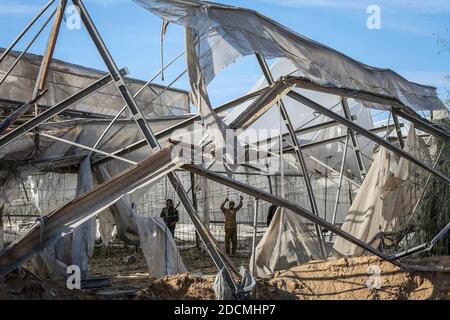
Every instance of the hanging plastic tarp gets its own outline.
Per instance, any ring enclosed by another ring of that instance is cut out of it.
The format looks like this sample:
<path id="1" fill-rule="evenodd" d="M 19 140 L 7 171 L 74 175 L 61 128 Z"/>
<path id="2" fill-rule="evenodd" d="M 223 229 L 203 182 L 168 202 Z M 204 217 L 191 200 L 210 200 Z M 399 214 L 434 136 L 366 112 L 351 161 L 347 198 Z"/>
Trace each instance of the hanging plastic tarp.
<path id="1" fill-rule="evenodd" d="M 108 208 L 109 214 L 104 212 L 101 214 L 106 214 L 108 218 L 112 218 L 114 220 L 104 221 L 108 224 L 105 228 L 110 228 L 111 224 L 115 225 L 118 237 L 127 244 L 139 244 L 142 250 L 147 263 L 150 276 L 157 277 L 161 277 L 170 274 L 187 272 L 183 263 L 176 244 L 172 236 L 161 218 L 155 218 L 151 217 L 147 218 L 141 217 L 134 211 L 129 194 L 124 196 Z M 98 168 L 97 175 L 99 181 L 109 181 L 116 173 L 120 173 L 123 170 L 118 162 L 112 162 Z M 102 220 L 98 222 L 102 225 Z"/>
<path id="2" fill-rule="evenodd" d="M 255 274 L 261 277 L 267 277 L 279 270 L 285 270 L 309 261 L 321 259 L 321 253 L 317 238 L 299 216 L 283 208 L 278 208 L 271 223 L 263 237 L 256 247 L 255 254 L 255 266 L 253 266 L 253 255 L 250 259 L 250 270 L 255 270 Z"/>
<path id="3" fill-rule="evenodd" d="M 137 226 L 141 248 L 147 263 L 149 275 L 153 277 L 162 277 L 167 275 L 187 272 L 173 237 L 162 219 L 158 217 L 153 217 L 145 218 L 134 214 L 133 218 Z"/>
<path id="4" fill-rule="evenodd" d="M 74 265 L 79 266 L 82 278 L 86 279 L 90 277 L 89 268 L 89 260 L 93 253 L 96 233 L 96 219 L 93 217 L 73 229 L 73 231 L 64 235 L 59 239 L 47 247 L 38 255 L 32 259 L 31 263 L 35 272 L 45 278 L 50 278 L 56 280 L 66 277 L 67 266 Z M 88 156 L 81 161 L 78 175 L 76 191 L 76 196 L 81 196 L 91 190 L 94 186 L 90 160 Z M 33 197 L 36 204 L 40 204 L 42 200 L 48 200 L 51 196 L 47 193 L 51 190 L 45 188 L 40 190 L 45 190 L 46 192 L 34 193 Z M 56 209 L 47 207 L 48 212 L 42 212 L 44 215 Z M 42 228 L 45 228 L 45 219 L 42 219 Z M 40 183 L 44 182 L 41 175 Z M 64 189 L 59 192 L 65 192 Z"/>
<path id="5" fill-rule="evenodd" d="M 225 67 L 234 62 L 241 57 L 257 53 L 268 59 L 285 57 L 290 60 L 304 76 L 319 84 L 348 88 L 356 90 L 365 90 L 397 98 L 408 106 L 416 110 L 423 109 L 442 109 L 444 106 L 438 98 L 434 87 L 425 86 L 410 82 L 391 70 L 372 67 L 357 61 L 333 49 L 298 34 L 276 22 L 252 10 L 195 0 L 184 1 L 176 0 L 133 0 L 138 4 L 167 21 L 193 29 L 200 36 L 196 39 L 197 47 L 202 50 L 197 53 L 202 74 L 206 85 Z"/>
<path id="6" fill-rule="evenodd" d="M 341 229 L 351 234 L 357 238 L 377 248 L 380 244 L 383 234 L 393 230 L 401 219 L 410 214 L 422 192 L 421 186 L 417 181 L 420 170 L 408 161 L 402 158 L 397 162 L 394 155 L 387 150 L 381 147 L 375 155 L 372 165 L 345 219 Z M 416 135 L 414 127 L 411 125 L 405 145 L 405 150 L 426 163 L 431 164 L 429 151 L 424 141 Z M 337 256 L 359 256 L 365 254 L 364 250 L 339 237 L 335 241 L 333 249 Z"/>

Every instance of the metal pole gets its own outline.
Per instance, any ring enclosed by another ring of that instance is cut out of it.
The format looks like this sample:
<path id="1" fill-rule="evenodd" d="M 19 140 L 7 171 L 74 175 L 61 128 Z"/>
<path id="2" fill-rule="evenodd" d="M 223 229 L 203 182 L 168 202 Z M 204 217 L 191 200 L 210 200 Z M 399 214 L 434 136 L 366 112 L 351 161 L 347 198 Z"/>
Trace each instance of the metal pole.
<path id="1" fill-rule="evenodd" d="M 188 71 L 186 70 L 183 72 L 168 85 L 155 97 L 147 104 L 151 104 L 157 99 L 165 92 L 177 81 Z M 102 137 L 100 138 L 103 138 L 106 134 L 111 126 L 112 126 L 117 119 L 127 107 L 127 105 L 125 105 L 121 110 L 118 115 L 117 114 L 115 118 L 105 130 Z M 108 139 L 104 144 L 106 143 L 116 136 L 120 130 L 124 128 L 127 124 L 128 123 L 124 123 L 119 129 L 117 129 L 115 133 L 111 135 Z M 101 139 L 100 139 L 96 142 L 97 146 L 100 143 Z M 132 98 L 136 98 L 136 94 L 135 96 Z"/>
<path id="2" fill-rule="evenodd" d="M 279 104 L 281 115 L 286 126 L 293 144 L 296 155 L 301 167 L 305 184 L 307 191 L 310 204 L 313 213 L 319 216 L 319 213 L 314 193 L 308 172 L 305 160 L 302 152 L 300 144 L 296 135 L 295 130 L 292 124 L 289 116 L 284 104 L 280 98 Z M 264 58 L 259 54 L 255 54 L 268 84 L 272 85 L 274 82 L 270 69 L 267 63 Z M 326 250 L 323 236 L 322 231 L 316 223 L 315 227 L 321 250 L 323 258 L 326 258 Z M 280 145 L 281 149 L 282 147 L 281 143 Z"/>
<path id="3" fill-rule="evenodd" d="M 396 114 L 392 113 L 392 117 L 394 122 L 396 132 L 399 142 L 401 149 L 404 149 L 405 144 L 402 132 L 401 131 L 401 130 L 398 117 Z"/>
<path id="4" fill-rule="evenodd" d="M 391 108 L 392 113 L 413 123 L 414 123 L 416 128 L 435 136 L 442 138 L 446 141 L 450 140 L 450 134 L 442 129 L 436 126 L 432 123 L 416 114 L 416 117 L 406 112 L 402 109 L 396 108 Z"/>
<path id="5" fill-rule="evenodd" d="M 190 188 L 192 200 L 193 205 L 195 210 L 198 212 L 198 208 L 197 197 L 195 189 L 195 174 L 191 172 L 190 173 L 190 180 L 191 186 Z M 199 248 L 200 246 L 200 241 L 199 236 L 197 232 L 195 232 L 195 237 L 196 247 Z"/>
<path id="6" fill-rule="evenodd" d="M 339 122 L 349 128 L 358 132 L 362 135 L 376 143 L 377 143 L 401 157 L 409 161 L 423 169 L 433 174 L 441 179 L 447 183 L 450 183 L 450 179 L 415 157 L 388 142 L 353 122 L 326 108 L 304 96 L 294 91 L 290 91 L 287 95 L 292 98 L 326 116 Z"/>
<path id="7" fill-rule="evenodd" d="M 211 180 L 233 189 L 274 204 L 287 209 L 321 226 L 326 229 L 331 231 L 348 241 L 364 249 L 373 254 L 398 266 L 400 265 L 399 263 L 390 259 L 387 255 L 365 243 L 359 239 L 335 226 L 314 214 L 310 211 L 292 202 L 264 191 L 250 186 L 246 184 L 223 175 L 214 173 L 196 165 L 190 164 L 184 164 L 181 168 L 195 173 L 198 175 L 203 176 Z"/>
<path id="8" fill-rule="evenodd" d="M 47 19 L 43 25 L 38 31 L 37 33 L 32 39 L 26 47 L 17 58 L 11 66 L 4 75 L 0 81 L 0 87 L 2 84 L 12 71 L 15 67 L 17 64 L 29 49 L 48 24 L 57 11 L 55 9 L 50 16 Z"/>
<path id="9" fill-rule="evenodd" d="M 179 58 L 184 54 L 184 51 L 178 55 L 173 59 L 159 71 L 136 92 L 133 97 L 137 98 L 143 90 L 155 80 L 162 72 L 164 70 L 170 66 L 172 64 Z M 100 143 L 112 126 L 127 108 L 126 104 L 113 119 L 97 140 L 93 147 L 93 148 L 97 148 Z M 92 152 L 88 155 L 91 156 Z"/>
<path id="10" fill-rule="evenodd" d="M 342 185 L 344 173 L 346 157 L 347 157 L 348 144 L 349 140 L 349 135 L 347 132 L 347 135 L 344 149 L 343 153 L 341 166 L 340 171 L 339 181 L 337 191 L 333 213 L 332 220 L 332 224 L 335 225 L 336 221 L 337 212 Z M 332 233 L 330 233 L 330 242 L 332 239 Z"/>
<path id="11" fill-rule="evenodd" d="M 356 134 L 352 129 L 347 127 L 348 132 L 350 135 L 353 148 L 357 162 L 360 173 L 361 179 L 361 181 L 363 181 L 367 173 L 364 163 L 362 158 L 358 140 Z M 347 99 L 345 97 L 341 97 L 341 102 L 343 109 L 345 117 L 348 121 L 352 121 L 352 118 L 350 109 L 348 105 Z"/>
<path id="12" fill-rule="evenodd" d="M 255 257 L 256 251 L 256 245 L 257 227 L 257 223 L 259 207 L 259 200 L 260 199 L 256 198 L 255 199 L 254 206 L 255 204 L 254 212 L 253 231 L 252 251 L 252 268 L 251 272 L 253 276 L 257 276 L 255 274 L 256 267 L 255 262 L 256 264 L 256 255 Z"/>
<path id="13" fill-rule="evenodd" d="M 128 88 L 105 44 L 102 39 L 82 1 L 80 0 L 73 0 L 74 5 L 78 6 L 81 18 L 89 34 L 108 69 L 113 77 L 116 85 L 132 114 L 138 126 L 152 150 L 157 150 L 161 149 L 159 143 L 143 116 L 137 104 Z M 230 272 L 229 266 L 233 266 L 232 262 L 224 253 L 220 251 L 218 244 L 214 240 L 212 236 L 207 229 L 203 226 L 181 182 L 175 173 L 171 172 L 167 175 L 173 187 L 177 192 L 178 195 L 208 251 L 216 266 L 220 270 L 224 267 L 227 282 L 230 287 L 237 291 L 238 287 Z"/>
<path id="14" fill-rule="evenodd" d="M 59 33 L 61 24 L 64 16 L 64 12 L 67 4 L 67 0 L 60 0 L 59 4 L 57 8 L 54 20 L 47 43 L 46 50 L 42 58 L 40 67 L 39 71 L 33 91 L 32 98 L 36 97 L 45 89 L 47 77 L 49 72 L 49 69 L 51 62 Z M 33 154 L 34 157 L 39 154 L 40 146 L 39 135 L 36 134 L 34 137 L 35 147 Z M 39 113 L 38 103 L 34 103 L 34 113 L 36 117 Z M 27 112 L 28 110 L 23 111 Z M 38 131 L 38 128 L 35 130 Z"/>
<path id="15" fill-rule="evenodd" d="M 1 63 L 14 47 L 21 39 L 25 34 L 44 13 L 55 1 L 56 0 L 50 0 L 44 7 L 29 23 L 24 29 L 15 39 L 11 44 L 2 54 L 0 58 L 0 63 Z"/>
<path id="16" fill-rule="evenodd" d="M 349 181 L 348 184 L 348 189 L 349 197 L 350 205 L 354 204 L 353 203 L 353 196 L 352 185 Z"/>
<path id="17" fill-rule="evenodd" d="M 136 165 L 138 163 L 137 162 L 113 155 L 109 153 L 84 145 L 64 139 L 40 132 L 35 132 L 38 134 L 45 137 L 61 142 L 68 144 L 87 150 L 111 157 L 118 160 L 125 162 L 132 165 Z"/>
<path id="18" fill-rule="evenodd" d="M 47 77 L 49 71 L 49 67 L 52 59 L 58 36 L 60 28 L 63 18 L 65 9 L 67 4 L 67 0 L 60 0 L 56 13 L 50 34 L 48 40 L 45 53 L 42 59 L 38 75 L 36 81 L 32 96 L 34 98 L 44 89 Z M 38 115 L 38 106 L 39 105 L 35 104 L 35 115 Z"/>
<path id="19" fill-rule="evenodd" d="M 135 166 L 113 177 L 92 190 L 80 196 L 54 211 L 46 215 L 43 219 L 44 225 L 37 222 L 31 227 L 18 239 L 7 248 L 0 253 L 0 278 L 17 268 L 32 257 L 37 254 L 60 237 L 64 233 L 70 232 L 84 221 L 94 216 L 99 212 L 112 205 L 124 195 L 131 192 L 137 188 L 141 188 L 159 179 L 167 173 L 178 168 L 182 164 L 179 159 L 173 158 L 171 148 L 167 148 L 152 155 Z"/>
<path id="20" fill-rule="evenodd" d="M 20 110 L 26 109 L 27 108 L 35 103 L 40 99 L 46 94 L 47 90 L 45 89 L 35 98 L 27 102 L 20 107 L 0 123 L 0 134 L 8 128 L 10 124 L 16 121 L 21 115 Z"/>

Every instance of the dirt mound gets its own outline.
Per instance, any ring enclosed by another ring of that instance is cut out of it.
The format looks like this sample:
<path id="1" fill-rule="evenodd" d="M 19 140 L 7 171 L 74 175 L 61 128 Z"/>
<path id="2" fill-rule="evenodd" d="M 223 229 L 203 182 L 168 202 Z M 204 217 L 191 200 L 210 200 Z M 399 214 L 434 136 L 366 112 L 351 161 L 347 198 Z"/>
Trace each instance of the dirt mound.
<path id="1" fill-rule="evenodd" d="M 388 262 L 375 257 L 359 257 L 355 258 L 324 262 L 312 262 L 284 271 L 277 272 L 269 281 L 270 284 L 280 289 L 293 293 L 297 299 L 335 299 L 339 300 L 350 299 L 379 299 L 388 300 L 411 299 L 417 300 L 430 299 L 450 299 L 450 274 L 441 272 L 426 272 L 420 273 L 406 272 Z M 443 257 L 432 261 L 421 261 L 421 265 L 427 262 L 432 265 L 450 266 L 450 257 Z M 377 279 L 377 271 L 379 271 L 379 276 Z"/>
<path id="2" fill-rule="evenodd" d="M 168 276 L 160 279 L 155 279 L 148 287 L 137 292 L 136 299 L 148 300 L 146 299 L 157 300 L 214 300 L 215 296 L 213 288 L 214 276 L 209 276 L 201 277 L 190 274 L 185 274 Z M 287 299 L 292 300 L 296 297 L 290 293 L 284 291 L 276 288 L 268 282 L 258 281 L 256 288 L 256 299 L 261 300 L 274 300 Z M 255 299 L 255 296 L 250 297 Z"/>
<path id="3" fill-rule="evenodd" d="M 215 299 L 215 297 L 212 285 L 214 280 L 212 277 L 201 277 L 187 273 L 184 274 L 169 276 L 159 279 L 155 279 L 148 287 L 137 292 L 136 299 L 166 300 L 170 299 L 193 300 L 201 299 L 208 300 Z"/>

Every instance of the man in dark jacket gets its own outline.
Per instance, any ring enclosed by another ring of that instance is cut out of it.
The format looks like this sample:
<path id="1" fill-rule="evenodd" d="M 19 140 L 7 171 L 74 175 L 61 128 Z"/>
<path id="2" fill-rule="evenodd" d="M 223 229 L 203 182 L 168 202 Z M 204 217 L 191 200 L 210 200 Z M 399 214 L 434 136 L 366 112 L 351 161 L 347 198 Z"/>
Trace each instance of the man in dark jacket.
<path id="1" fill-rule="evenodd" d="M 179 220 L 179 215 L 177 210 L 174 206 L 173 201 L 172 199 L 167 199 L 166 202 L 166 207 L 163 208 L 160 216 L 161 216 L 166 224 L 173 237 L 174 237 L 175 230 L 176 224 Z"/>

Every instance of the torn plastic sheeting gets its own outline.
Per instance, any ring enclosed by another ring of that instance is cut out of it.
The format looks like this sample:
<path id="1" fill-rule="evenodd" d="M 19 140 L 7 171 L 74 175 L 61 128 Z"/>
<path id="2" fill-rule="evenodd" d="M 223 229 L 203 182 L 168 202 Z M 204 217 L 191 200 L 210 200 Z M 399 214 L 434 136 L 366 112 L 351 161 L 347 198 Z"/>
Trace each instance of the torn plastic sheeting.
<path id="1" fill-rule="evenodd" d="M 393 155 L 384 148 L 380 148 L 376 155 L 367 175 L 340 229 L 377 248 L 381 241 L 379 237 L 380 233 L 392 231 L 401 219 L 400 218 L 410 214 L 421 193 L 421 189 L 414 180 L 419 173 L 418 168 L 402 157 L 397 164 Z M 405 145 L 405 150 L 428 164 L 431 163 L 429 151 L 424 141 L 416 135 L 414 126 L 411 125 Z M 364 250 L 338 236 L 333 247 L 336 256 L 359 256 L 365 254 Z"/>
<path id="2" fill-rule="evenodd" d="M 299 216 L 290 211 L 283 208 L 279 207 L 276 212 L 272 221 L 266 232 L 261 240 L 258 244 L 255 251 L 255 266 L 253 266 L 253 254 L 250 260 L 250 270 L 255 270 L 257 275 L 261 277 L 267 277 L 279 270 L 286 270 L 312 260 L 321 260 L 321 254 L 317 238 Z"/>
<path id="3" fill-rule="evenodd" d="M 39 103 L 43 105 L 52 106 L 90 84 L 92 80 L 104 76 L 105 72 L 73 64 L 52 58 L 48 79 L 46 85 L 51 93 L 44 96 Z M 189 112 L 189 100 L 187 92 L 171 88 L 167 89 L 160 85 L 150 84 L 150 90 L 144 90 L 137 98 L 139 105 L 143 106 L 143 114 L 150 114 L 152 118 L 175 115 L 181 115 Z M 35 80 L 38 74 L 42 56 L 26 53 L 12 73 L 0 88 L 0 99 L 25 102 L 29 100 L 32 95 Z M 115 116 L 123 106 L 123 101 L 115 86 L 109 86 L 102 89 L 96 94 L 86 98 L 74 105 L 69 109 L 87 112 Z M 0 66 L 0 73 L 5 72 L 20 53 L 12 50 Z M 146 82 L 130 78 L 125 78 L 132 92 L 137 92 Z M 124 116 L 128 116 L 128 111 L 125 111 Z M 155 97 L 162 92 L 160 98 Z M 5 50 L 0 48 L 0 52 Z"/>
<path id="4" fill-rule="evenodd" d="M 191 89 L 191 99 L 194 105 L 197 107 L 202 119 L 207 134 L 216 148 L 217 153 L 223 157 L 225 168 L 230 176 L 232 173 L 228 171 L 233 171 L 237 168 L 234 157 L 235 149 L 242 154 L 242 147 L 239 142 L 234 145 L 234 141 L 238 141 L 235 137 L 235 134 L 226 131 L 227 127 L 223 121 L 219 118 L 213 109 L 206 88 L 207 84 L 202 73 L 199 63 L 199 59 L 197 51 L 201 51 L 197 48 L 203 43 L 200 41 L 195 41 L 198 37 L 195 30 L 186 27 L 186 50 L 188 71 Z M 230 133 L 234 138 L 228 136 Z"/>
<path id="5" fill-rule="evenodd" d="M 156 180 L 162 176 L 180 167 L 182 163 L 180 159 L 172 157 L 172 148 L 165 148 L 152 155 L 142 162 L 136 165 L 84 195 L 74 200 L 57 210 L 45 216 L 45 224 L 42 230 L 40 224 L 36 223 L 20 238 L 15 241 L 0 254 L 0 277 L 12 271 L 18 267 L 61 236 L 62 234 L 70 232 L 76 227 L 94 216 L 99 212 L 107 208 L 119 199 L 125 194 L 133 192 L 136 189 L 141 188 Z"/>
<path id="6" fill-rule="evenodd" d="M 46 248 L 39 254 L 32 259 L 31 264 L 34 272 L 44 278 L 48 278 L 56 280 L 65 278 L 67 267 L 65 270 L 63 266 L 76 265 L 80 268 L 82 278 L 86 279 L 90 277 L 88 266 L 89 259 L 92 255 L 94 246 L 96 231 L 96 219 L 93 217 L 76 228 L 70 233 L 64 235 Z M 93 189 L 94 185 L 91 167 L 90 158 L 85 156 L 81 162 L 78 175 L 76 191 L 76 196 L 79 197 Z M 37 205 L 41 199 L 49 199 L 50 195 L 42 192 L 38 194 L 34 194 L 33 198 Z M 40 212 L 45 214 L 49 212 Z M 43 227 L 45 229 L 45 220 Z"/>
<path id="7" fill-rule="evenodd" d="M 203 50 L 197 53 L 202 74 L 206 85 L 225 67 L 241 57 L 258 53 L 268 59 L 284 57 L 290 59 L 304 76 L 317 83 L 373 92 L 397 98 L 406 105 L 416 110 L 426 109 L 431 110 L 444 108 L 436 93 L 436 88 L 410 82 L 391 70 L 372 67 L 357 61 L 335 50 L 300 35 L 292 31 L 278 23 L 252 10 L 194 0 L 185 1 L 175 0 L 132 0 L 155 14 L 168 21 L 191 28 L 201 35 L 198 46 Z M 373 107 L 374 103 L 367 106 Z"/>
<path id="8" fill-rule="evenodd" d="M 141 248 L 147 263 L 149 276 L 157 278 L 172 274 L 183 273 L 187 272 L 174 239 L 163 220 L 158 217 L 151 217 L 145 218 L 133 213 L 132 217 L 137 227 L 138 231 Z"/>
<path id="9" fill-rule="evenodd" d="M 229 286 L 225 280 L 225 269 L 223 268 L 219 271 L 215 278 L 213 286 L 214 292 L 217 300 L 229 300 L 238 299 L 240 300 L 248 298 L 248 294 L 253 291 L 256 285 L 256 281 L 249 271 L 249 270 L 241 266 L 239 273 L 241 277 L 241 280 L 238 286 L 238 292 L 234 292 Z"/>

